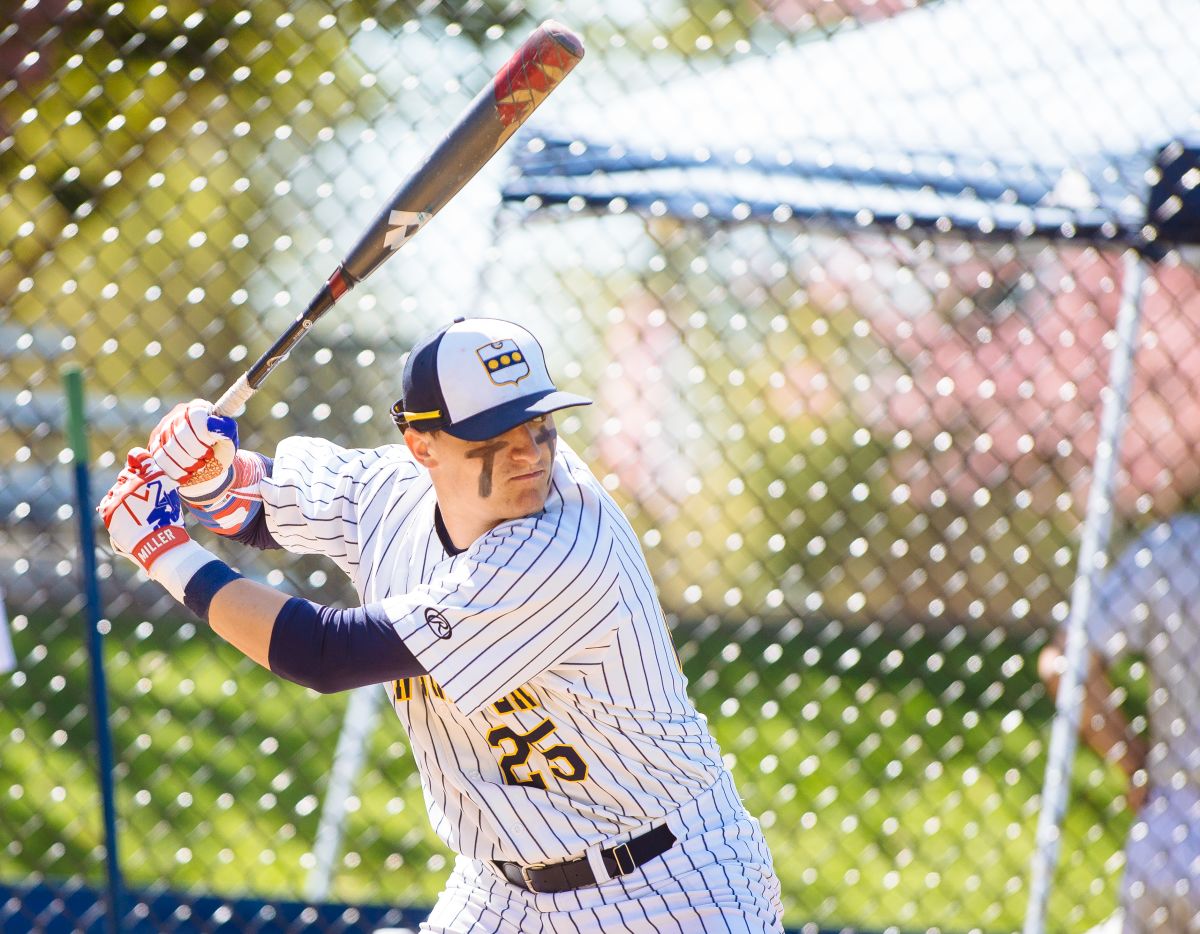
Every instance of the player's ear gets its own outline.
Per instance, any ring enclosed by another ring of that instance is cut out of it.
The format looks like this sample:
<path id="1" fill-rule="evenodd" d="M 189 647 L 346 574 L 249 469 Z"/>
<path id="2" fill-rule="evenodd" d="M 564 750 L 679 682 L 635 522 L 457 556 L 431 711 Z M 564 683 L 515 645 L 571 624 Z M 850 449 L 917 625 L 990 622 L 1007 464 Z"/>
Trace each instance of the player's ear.
<path id="1" fill-rule="evenodd" d="M 406 428 L 403 436 L 406 444 L 416 461 L 424 467 L 429 468 L 437 465 L 435 448 L 436 432 L 419 432 L 411 428 Z"/>

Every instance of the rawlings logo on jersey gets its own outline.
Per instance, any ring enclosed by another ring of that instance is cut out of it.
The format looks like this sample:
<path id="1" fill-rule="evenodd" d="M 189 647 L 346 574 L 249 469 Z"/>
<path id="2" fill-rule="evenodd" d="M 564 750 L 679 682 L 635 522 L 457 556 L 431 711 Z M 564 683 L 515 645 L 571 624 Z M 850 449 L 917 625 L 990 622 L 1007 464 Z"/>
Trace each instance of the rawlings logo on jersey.
<path id="1" fill-rule="evenodd" d="M 427 608 L 424 614 L 425 623 L 439 639 L 450 639 L 452 634 L 452 629 L 451 625 L 444 615 L 435 609 Z"/>
<path id="2" fill-rule="evenodd" d="M 516 383 L 530 375 L 530 369 L 523 353 L 513 340 L 505 339 L 479 348 L 477 352 L 492 382 L 498 385 Z"/>

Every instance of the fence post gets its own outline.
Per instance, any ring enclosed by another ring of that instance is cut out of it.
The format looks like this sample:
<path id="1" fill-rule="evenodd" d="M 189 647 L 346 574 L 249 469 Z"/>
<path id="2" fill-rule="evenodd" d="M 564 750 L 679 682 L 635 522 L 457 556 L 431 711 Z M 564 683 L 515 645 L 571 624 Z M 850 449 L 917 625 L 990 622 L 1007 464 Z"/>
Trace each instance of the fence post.
<path id="1" fill-rule="evenodd" d="M 373 685 L 359 688 L 351 692 L 336 748 L 330 779 L 323 806 L 313 850 L 315 861 L 306 883 L 306 897 L 313 903 L 325 901 L 330 895 L 343 835 L 347 801 L 351 795 L 367 754 L 367 747 L 377 720 L 378 703 L 384 693 L 381 686 Z"/>
<path id="2" fill-rule="evenodd" d="M 97 751 L 98 774 L 103 812 L 107 893 L 106 926 L 110 934 L 115 934 L 123 928 L 123 889 L 119 861 L 116 824 L 113 745 L 111 736 L 101 630 L 102 614 L 96 564 L 93 511 L 89 479 L 89 461 L 82 376 L 79 366 L 67 366 L 62 372 L 67 401 L 67 433 L 73 457 L 79 537 L 80 562 L 85 593 L 93 714 Z"/>
<path id="3" fill-rule="evenodd" d="M 1030 892 L 1022 934 L 1044 934 L 1053 877 L 1060 857 L 1061 829 L 1068 802 L 1071 769 L 1078 737 L 1087 660 L 1086 623 L 1098 570 L 1097 559 L 1106 552 L 1112 521 L 1115 479 L 1119 466 L 1121 441 L 1130 401 L 1141 312 L 1142 293 L 1150 262 L 1132 249 L 1125 256 L 1123 294 L 1115 329 L 1117 338 L 1109 366 L 1109 391 L 1104 401 L 1084 525 L 1066 627 L 1065 668 L 1061 678 L 1048 753 L 1036 839 L 1036 847 L 1030 870 Z"/>

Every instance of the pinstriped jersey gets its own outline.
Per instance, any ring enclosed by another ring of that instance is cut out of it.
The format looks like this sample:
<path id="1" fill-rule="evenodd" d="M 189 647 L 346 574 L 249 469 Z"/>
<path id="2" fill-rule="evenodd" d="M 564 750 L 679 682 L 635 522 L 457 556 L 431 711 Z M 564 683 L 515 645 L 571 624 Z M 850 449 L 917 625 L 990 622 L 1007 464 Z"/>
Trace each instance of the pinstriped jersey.
<path id="1" fill-rule="evenodd" d="M 396 712 L 408 732 L 434 831 L 453 849 L 473 858 L 510 860 L 528 864 L 568 857 L 619 835 L 639 830 L 695 797 L 725 773 L 718 746 L 691 701 L 640 546 L 623 513 L 573 451 L 559 439 L 549 496 L 542 512 L 496 526 L 460 554 L 447 549 L 437 531 L 436 501 L 431 481 L 403 444 L 351 451 L 319 439 L 291 437 L 278 446 L 272 476 L 261 484 L 268 526 L 276 541 L 291 552 L 328 555 L 348 574 L 364 603 L 381 603 L 393 625 L 428 674 L 386 686 Z"/>
<path id="2" fill-rule="evenodd" d="M 1086 625 L 1089 639 L 1095 650 L 1112 660 L 1127 652 L 1143 655 L 1154 689 L 1147 710 L 1150 737 L 1155 747 L 1146 764 L 1151 789 L 1181 788 L 1184 784 L 1200 789 L 1200 684 L 1193 663 L 1200 644 L 1200 515 L 1181 514 L 1146 531 L 1115 560 L 1097 589 Z"/>

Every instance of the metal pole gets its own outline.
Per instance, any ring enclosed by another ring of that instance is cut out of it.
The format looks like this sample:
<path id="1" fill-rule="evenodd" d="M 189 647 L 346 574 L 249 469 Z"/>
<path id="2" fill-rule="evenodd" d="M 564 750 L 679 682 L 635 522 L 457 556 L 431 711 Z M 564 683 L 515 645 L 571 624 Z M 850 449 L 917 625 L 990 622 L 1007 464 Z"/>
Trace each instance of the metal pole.
<path id="1" fill-rule="evenodd" d="M 1029 884 L 1030 892 L 1023 934 L 1043 934 L 1052 878 L 1058 865 L 1062 823 L 1067 806 L 1070 772 L 1078 738 L 1087 652 L 1086 624 L 1100 556 L 1106 550 L 1111 528 L 1113 491 L 1134 372 L 1133 364 L 1141 313 L 1141 294 L 1150 263 L 1132 249 L 1125 256 L 1122 298 L 1116 324 L 1116 337 L 1109 368 L 1109 392 L 1104 401 L 1086 513 L 1066 630 L 1065 665 L 1058 692 Z"/>
<path id="2" fill-rule="evenodd" d="M 324 800 L 314 847 L 315 862 L 306 882 L 306 898 L 313 903 L 325 901 L 331 889 L 337 860 L 341 847 L 347 805 L 366 757 L 367 746 L 377 720 L 378 702 L 384 690 L 380 684 L 354 689 L 350 695 L 336 749 L 328 788 Z"/>
<path id="3" fill-rule="evenodd" d="M 119 863 L 116 822 L 113 746 L 110 729 L 101 630 L 102 611 L 96 564 L 93 511 L 88 470 L 89 466 L 82 374 L 78 366 L 69 366 L 62 373 L 67 399 L 67 432 L 73 457 L 79 537 L 79 547 L 86 606 L 93 714 L 104 825 L 107 886 L 106 927 L 110 934 L 117 934 L 123 927 L 123 886 Z"/>

